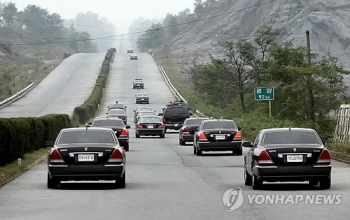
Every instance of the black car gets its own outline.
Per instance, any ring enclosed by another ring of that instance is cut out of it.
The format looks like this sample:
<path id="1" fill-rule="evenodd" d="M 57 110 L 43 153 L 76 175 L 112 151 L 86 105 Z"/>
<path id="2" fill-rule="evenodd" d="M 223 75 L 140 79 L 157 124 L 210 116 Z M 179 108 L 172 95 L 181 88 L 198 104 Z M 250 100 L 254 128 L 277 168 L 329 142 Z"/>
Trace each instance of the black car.
<path id="1" fill-rule="evenodd" d="M 169 129 L 179 130 L 183 125 L 184 121 L 188 118 L 190 118 L 192 114 L 189 110 L 188 108 L 181 106 L 170 106 L 168 107 L 163 109 L 163 113 L 159 113 L 158 116 L 162 116 L 162 120 L 164 124 L 166 130 Z"/>
<path id="2" fill-rule="evenodd" d="M 140 117 L 139 121 L 137 122 L 135 132 L 135 136 L 136 138 L 140 138 L 140 136 L 160 136 L 160 138 L 164 138 L 165 136 L 165 131 L 164 126 L 161 120 L 158 116 L 142 116 L 144 117 Z"/>
<path id="3" fill-rule="evenodd" d="M 54 142 L 48 141 L 44 144 L 47 146 L 53 146 L 48 153 L 47 160 L 48 169 L 47 180 L 47 188 L 57 188 L 61 181 L 87 181 L 110 180 L 115 180 L 115 186 L 118 188 L 125 188 L 125 171 L 126 155 L 124 149 L 120 146 L 117 138 L 112 129 L 106 128 L 101 128 L 81 127 L 79 128 L 72 128 L 62 129 Z"/>
<path id="4" fill-rule="evenodd" d="M 274 182 L 277 181 L 281 182 L 286 181 L 290 182 L 299 181 L 308 181 L 310 185 L 319 185 L 321 189 L 329 189 L 331 185 L 331 156 L 329 151 L 325 148 L 324 143 L 320 138 L 316 131 L 312 129 L 302 128 L 276 128 L 261 130 L 253 143 L 249 142 L 243 142 L 242 146 L 250 149 L 244 158 L 244 177 L 245 185 L 252 185 L 254 190 L 262 187 L 264 181 Z"/>
<path id="5" fill-rule="evenodd" d="M 144 81 L 140 78 L 136 78 L 133 82 L 133 89 L 144 89 Z"/>
<path id="6" fill-rule="evenodd" d="M 150 102 L 150 101 L 149 97 L 147 93 L 139 93 L 135 95 L 135 100 L 136 104 L 149 104 Z"/>
<path id="7" fill-rule="evenodd" d="M 129 48 L 127 51 L 127 53 L 133 53 L 133 49 Z"/>
<path id="8" fill-rule="evenodd" d="M 187 141 L 188 142 L 193 142 L 194 138 L 194 135 L 202 121 L 207 120 L 209 120 L 209 118 L 187 118 L 184 122 L 183 126 L 179 131 L 179 144 L 181 145 L 185 145 Z"/>
<path id="9" fill-rule="evenodd" d="M 111 128 L 115 133 L 121 146 L 126 150 L 124 151 L 129 151 L 129 131 L 126 129 L 130 129 L 130 127 L 129 125 L 125 125 L 122 119 L 116 118 L 95 118 L 91 124 L 91 127 L 98 127 Z"/>
<path id="10" fill-rule="evenodd" d="M 211 120 L 206 120 L 201 123 L 197 131 L 194 136 L 194 152 L 197 156 L 201 155 L 203 151 L 231 151 L 237 155 L 242 155 L 242 137 L 241 128 L 237 126 L 233 120 L 223 119 L 209 119 Z"/>
<path id="11" fill-rule="evenodd" d="M 138 60 L 138 58 L 137 54 L 134 54 L 130 55 L 130 60 Z"/>

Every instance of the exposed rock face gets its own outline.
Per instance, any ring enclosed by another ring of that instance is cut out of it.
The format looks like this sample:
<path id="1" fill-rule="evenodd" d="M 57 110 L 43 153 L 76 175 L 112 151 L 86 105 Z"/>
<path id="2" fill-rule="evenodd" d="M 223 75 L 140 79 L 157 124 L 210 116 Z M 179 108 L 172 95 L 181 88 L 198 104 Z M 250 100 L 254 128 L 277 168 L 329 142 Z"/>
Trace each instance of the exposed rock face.
<path id="1" fill-rule="evenodd" d="M 200 62 L 209 62 L 209 53 L 219 56 L 222 50 L 220 43 L 228 40 L 233 41 L 244 38 L 250 39 L 260 24 L 269 25 L 280 30 L 280 34 L 277 39 L 281 43 L 294 38 L 296 46 L 306 46 L 306 30 L 310 30 L 311 51 L 324 55 L 329 55 L 338 57 L 345 68 L 350 70 L 350 0 L 274 0 L 220 0 L 214 9 L 203 18 L 204 20 L 194 23 L 172 41 L 172 57 L 181 59 L 182 65 L 187 59 L 189 66 L 192 62 L 193 58 Z"/>

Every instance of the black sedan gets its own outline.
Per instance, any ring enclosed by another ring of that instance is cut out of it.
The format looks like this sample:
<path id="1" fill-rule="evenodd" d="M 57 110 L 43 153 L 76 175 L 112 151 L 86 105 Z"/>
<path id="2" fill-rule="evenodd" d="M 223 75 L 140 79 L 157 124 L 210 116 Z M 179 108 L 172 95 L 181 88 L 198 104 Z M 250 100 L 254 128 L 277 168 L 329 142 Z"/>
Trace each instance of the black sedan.
<path id="1" fill-rule="evenodd" d="M 129 131 L 126 129 L 130 129 L 130 127 L 129 125 L 125 125 L 124 121 L 118 118 L 95 118 L 91 124 L 91 127 L 98 127 L 111 128 L 115 133 L 121 146 L 126 150 L 124 151 L 129 151 Z"/>
<path id="2" fill-rule="evenodd" d="M 181 145 L 185 145 L 187 141 L 188 142 L 193 142 L 194 138 L 194 135 L 202 121 L 207 120 L 209 120 L 209 118 L 187 118 L 184 122 L 183 126 L 179 131 L 179 144 Z"/>
<path id="3" fill-rule="evenodd" d="M 147 93 L 139 93 L 135 95 L 136 100 L 136 104 L 142 104 L 140 103 L 149 104 L 150 102 L 150 101 L 149 97 Z"/>
<path id="4" fill-rule="evenodd" d="M 233 120 L 221 119 L 212 119 L 210 120 L 206 120 L 202 122 L 194 136 L 194 153 L 198 156 L 202 154 L 202 151 L 231 151 L 238 155 L 242 155 L 242 137 L 241 128 L 236 126 L 235 122 Z"/>
<path id="5" fill-rule="evenodd" d="M 263 181 L 275 182 L 292 181 L 308 181 L 310 185 L 319 185 L 321 189 L 329 189 L 331 185 L 331 157 L 330 153 L 325 147 L 316 131 L 312 129 L 300 128 L 276 128 L 274 129 L 267 129 L 261 130 L 253 143 L 249 142 L 243 142 L 243 147 L 248 147 L 249 151 L 244 158 L 244 177 L 245 185 L 252 185 L 254 189 L 259 189 L 263 185 Z"/>
<path id="6" fill-rule="evenodd" d="M 144 117 L 140 117 L 140 118 L 137 124 L 136 123 L 135 136 L 136 138 L 140 138 L 140 136 L 160 136 L 160 138 L 164 138 L 165 136 L 165 129 L 163 124 L 161 120 L 158 116 L 142 116 Z"/>
<path id="7" fill-rule="evenodd" d="M 125 188 L 125 169 L 126 155 L 124 150 L 119 144 L 116 136 L 112 129 L 102 128 L 81 127 L 79 128 L 72 128 L 62 129 L 54 142 L 50 141 L 46 141 L 46 146 L 53 146 L 48 153 L 47 160 L 48 169 L 47 180 L 47 188 L 57 188 L 61 181 L 87 181 L 110 180 L 115 180 L 115 186 L 118 188 Z"/>

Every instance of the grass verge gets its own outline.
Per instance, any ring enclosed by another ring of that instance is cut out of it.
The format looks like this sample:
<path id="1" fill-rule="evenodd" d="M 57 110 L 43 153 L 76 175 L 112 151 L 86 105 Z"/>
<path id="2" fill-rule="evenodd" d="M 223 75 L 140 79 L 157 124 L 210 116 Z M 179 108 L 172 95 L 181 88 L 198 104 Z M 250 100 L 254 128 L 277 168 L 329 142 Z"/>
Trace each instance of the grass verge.
<path id="1" fill-rule="evenodd" d="M 25 158 L 21 160 L 21 165 L 19 165 L 17 161 L 15 161 L 9 164 L 0 167 L 0 188 L 9 182 L 10 182 L 22 174 L 30 169 L 34 166 L 40 163 L 46 159 L 46 157 L 47 153 L 50 148 L 43 148 L 36 151 L 29 153 L 25 154 Z"/>

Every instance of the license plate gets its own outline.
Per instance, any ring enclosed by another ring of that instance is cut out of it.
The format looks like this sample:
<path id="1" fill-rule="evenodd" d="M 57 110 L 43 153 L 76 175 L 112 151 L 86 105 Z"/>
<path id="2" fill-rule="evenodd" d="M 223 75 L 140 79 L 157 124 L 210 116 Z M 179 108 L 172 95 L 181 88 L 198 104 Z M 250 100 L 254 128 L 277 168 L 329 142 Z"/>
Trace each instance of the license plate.
<path id="1" fill-rule="evenodd" d="M 140 100 L 145 100 L 143 98 Z"/>
<path id="2" fill-rule="evenodd" d="M 174 124 L 175 127 L 178 127 L 180 125 L 178 124 Z"/>
<path id="3" fill-rule="evenodd" d="M 140 84 L 137 84 L 137 86 L 140 86 Z"/>
<path id="4" fill-rule="evenodd" d="M 226 136 L 224 135 L 217 135 L 215 136 L 216 140 L 225 140 L 226 138 Z"/>
<path id="5" fill-rule="evenodd" d="M 151 125 L 147 127 L 150 129 L 154 127 Z"/>
<path id="6" fill-rule="evenodd" d="M 94 154 L 79 154 L 78 157 L 78 161 L 83 162 L 89 162 L 94 161 Z"/>
<path id="7" fill-rule="evenodd" d="M 303 162 L 303 155 L 287 155 L 287 162 Z"/>

